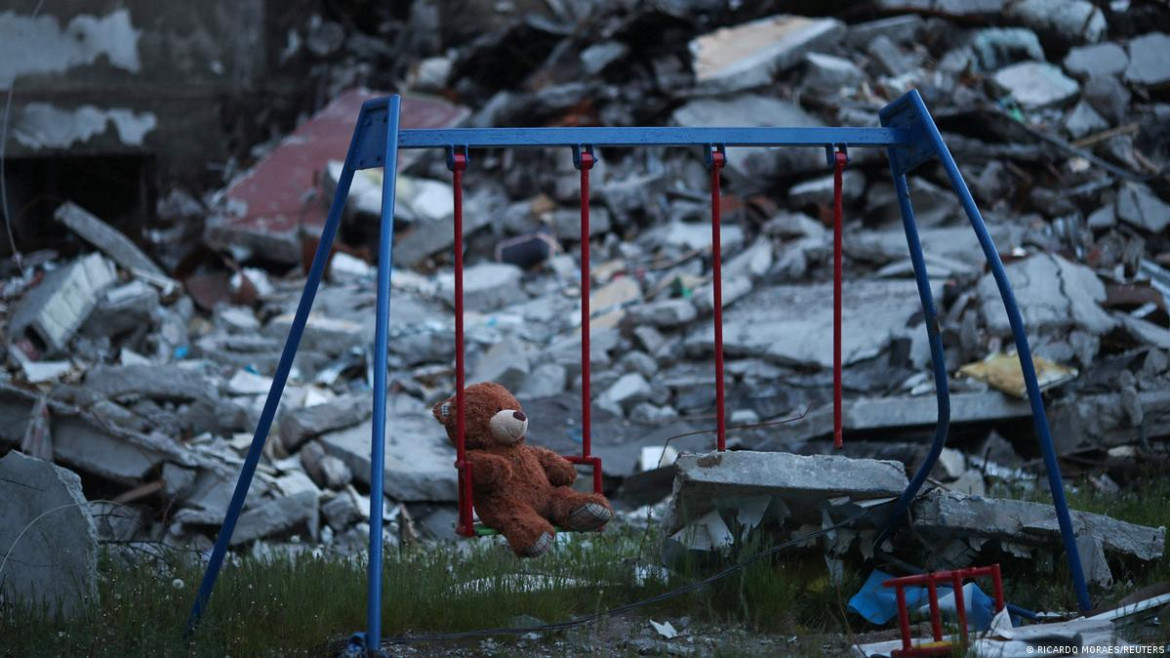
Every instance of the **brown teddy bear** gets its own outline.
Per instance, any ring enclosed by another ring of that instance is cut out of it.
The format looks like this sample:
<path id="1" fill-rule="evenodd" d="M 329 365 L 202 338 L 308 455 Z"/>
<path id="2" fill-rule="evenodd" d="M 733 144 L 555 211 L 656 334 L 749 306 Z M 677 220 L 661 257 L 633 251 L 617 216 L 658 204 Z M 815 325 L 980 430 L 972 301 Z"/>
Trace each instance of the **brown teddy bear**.
<path id="1" fill-rule="evenodd" d="M 528 421 L 520 404 L 507 389 L 497 383 L 483 382 L 465 388 L 465 423 L 466 459 L 472 466 L 472 485 L 474 492 L 474 508 L 482 521 L 505 536 L 515 554 L 521 557 L 537 557 L 552 547 L 555 533 L 553 524 L 569 530 L 591 530 L 599 528 L 613 517 L 613 511 L 605 497 L 599 494 L 579 492 L 571 487 L 578 474 L 573 464 L 549 449 L 524 444 Z M 456 398 L 452 397 L 434 405 L 433 415 L 445 428 L 452 443 L 456 440 Z"/>

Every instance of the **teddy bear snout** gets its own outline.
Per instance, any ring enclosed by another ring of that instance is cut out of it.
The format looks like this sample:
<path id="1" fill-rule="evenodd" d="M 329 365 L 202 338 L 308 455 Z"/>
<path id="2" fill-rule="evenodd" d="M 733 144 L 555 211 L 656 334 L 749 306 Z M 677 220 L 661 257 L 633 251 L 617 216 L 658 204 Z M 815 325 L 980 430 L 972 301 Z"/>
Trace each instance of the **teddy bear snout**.
<path id="1" fill-rule="evenodd" d="M 528 423 L 526 415 L 522 411 L 506 409 L 495 414 L 490 421 L 490 428 L 493 438 L 502 443 L 513 444 L 517 443 L 523 439 L 526 433 Z"/>

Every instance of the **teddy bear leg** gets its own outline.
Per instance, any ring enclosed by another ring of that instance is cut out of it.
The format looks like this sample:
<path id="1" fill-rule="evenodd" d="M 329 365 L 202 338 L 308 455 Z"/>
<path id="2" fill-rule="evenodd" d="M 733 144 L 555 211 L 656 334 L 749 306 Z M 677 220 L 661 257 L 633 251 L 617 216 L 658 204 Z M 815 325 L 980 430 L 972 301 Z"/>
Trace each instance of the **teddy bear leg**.
<path id="1" fill-rule="evenodd" d="M 514 553 L 519 557 L 537 557 L 548 551 L 554 543 L 555 531 L 549 522 L 521 500 L 508 498 L 501 500 L 486 501 L 484 505 L 477 502 L 476 509 L 481 519 L 490 527 L 504 535 Z"/>
<path id="2" fill-rule="evenodd" d="M 579 492 L 569 487 L 557 487 L 551 491 L 552 509 L 552 520 L 563 528 L 580 531 L 594 530 L 602 526 L 613 518 L 613 511 L 605 497 L 599 494 Z"/>

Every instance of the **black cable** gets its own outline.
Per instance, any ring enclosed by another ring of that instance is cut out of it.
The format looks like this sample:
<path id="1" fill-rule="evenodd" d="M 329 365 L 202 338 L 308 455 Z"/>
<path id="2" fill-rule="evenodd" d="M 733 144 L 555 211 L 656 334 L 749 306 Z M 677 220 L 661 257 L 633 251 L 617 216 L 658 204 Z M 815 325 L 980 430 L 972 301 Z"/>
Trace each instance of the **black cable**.
<path id="1" fill-rule="evenodd" d="M 383 639 L 382 646 L 388 646 L 478 638 L 500 635 L 520 635 L 563 630 L 597 621 L 601 619 L 620 615 L 636 609 L 675 598 L 699 589 L 733 574 L 765 558 L 848 525 L 866 515 L 868 510 L 861 510 L 843 521 L 781 543 L 701 580 L 638 601 L 566 621 L 528 627 L 504 627 L 422 635 L 394 636 Z"/>

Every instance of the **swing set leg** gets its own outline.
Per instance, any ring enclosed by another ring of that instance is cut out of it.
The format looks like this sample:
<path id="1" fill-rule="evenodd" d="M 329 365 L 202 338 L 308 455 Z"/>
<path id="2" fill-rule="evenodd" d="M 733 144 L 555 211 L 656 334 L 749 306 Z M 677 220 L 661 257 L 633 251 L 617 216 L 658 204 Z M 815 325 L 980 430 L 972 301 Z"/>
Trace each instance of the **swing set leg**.
<path id="1" fill-rule="evenodd" d="M 358 147 L 365 122 L 364 116 L 359 116 L 333 200 L 306 280 L 305 285 L 253 438 L 245 459 L 223 522 L 187 621 L 185 634 L 188 638 L 194 633 L 207 607 L 228 549 L 276 412 L 333 245 L 346 199 L 354 176 Z"/>
<path id="2" fill-rule="evenodd" d="M 888 153 L 902 209 L 913 258 L 921 259 L 921 247 L 915 248 L 916 232 L 913 228 L 904 174 L 920 165 L 935 159 L 940 162 L 971 224 L 996 282 L 1011 327 L 1032 412 L 1033 424 L 1041 452 L 1079 608 L 1082 612 L 1092 609 L 1075 535 L 1051 434 L 1038 383 L 1022 316 L 996 246 L 951 154 L 918 93 L 913 90 L 880 111 L 881 125 L 910 131 L 913 139 L 910 144 L 889 149 Z M 916 493 L 914 482 L 921 484 L 919 476 L 931 469 L 945 439 L 943 407 L 944 387 L 939 387 L 939 423 L 931 455 L 899 501 L 879 536 L 883 537 L 904 520 L 905 512 Z M 941 341 L 931 335 L 931 348 L 937 382 L 946 376 L 945 368 L 940 372 Z M 925 281 L 925 266 L 915 259 L 914 267 L 921 295 Z M 937 322 L 929 319 L 932 310 L 924 295 L 923 303 L 929 331 L 938 332 Z"/>

